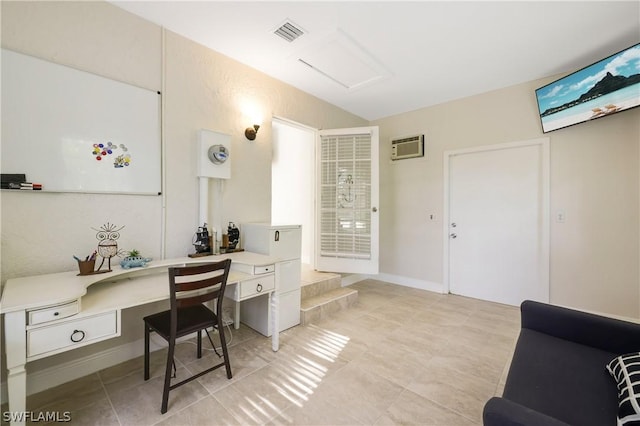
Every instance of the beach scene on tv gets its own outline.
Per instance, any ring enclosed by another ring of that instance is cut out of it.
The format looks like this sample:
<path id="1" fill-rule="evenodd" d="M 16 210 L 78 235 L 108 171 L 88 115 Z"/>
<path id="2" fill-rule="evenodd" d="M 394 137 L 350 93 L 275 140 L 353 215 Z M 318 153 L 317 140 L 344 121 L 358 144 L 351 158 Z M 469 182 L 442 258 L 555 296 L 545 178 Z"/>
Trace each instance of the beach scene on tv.
<path id="1" fill-rule="evenodd" d="M 548 132 L 629 109 L 640 105 L 640 44 L 638 44 L 536 90 L 536 95 L 544 133 Z"/>

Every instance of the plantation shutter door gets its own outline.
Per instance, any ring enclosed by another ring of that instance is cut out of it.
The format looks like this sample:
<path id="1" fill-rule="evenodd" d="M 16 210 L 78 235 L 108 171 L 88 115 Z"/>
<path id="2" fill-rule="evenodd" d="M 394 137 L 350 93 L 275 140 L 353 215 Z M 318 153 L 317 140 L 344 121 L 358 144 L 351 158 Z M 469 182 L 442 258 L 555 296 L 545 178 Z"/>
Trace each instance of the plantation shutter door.
<path id="1" fill-rule="evenodd" d="M 378 127 L 373 127 L 319 131 L 318 157 L 319 158 L 317 200 L 318 211 L 316 216 L 318 220 L 317 228 L 316 269 L 325 271 L 374 274 L 378 272 Z"/>

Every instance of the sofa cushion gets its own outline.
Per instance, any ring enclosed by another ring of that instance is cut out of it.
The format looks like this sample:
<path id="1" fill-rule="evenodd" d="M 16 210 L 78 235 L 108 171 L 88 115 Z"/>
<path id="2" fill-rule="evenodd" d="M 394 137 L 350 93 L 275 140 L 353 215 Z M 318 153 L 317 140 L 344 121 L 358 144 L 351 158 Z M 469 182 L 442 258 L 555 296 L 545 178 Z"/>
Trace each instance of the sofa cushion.
<path id="1" fill-rule="evenodd" d="M 609 362 L 606 367 L 610 374 L 616 381 L 618 389 L 619 406 L 618 419 L 618 424 L 623 425 L 640 424 L 640 352 L 636 352 L 618 356 Z"/>
<path id="2" fill-rule="evenodd" d="M 590 425 L 598 426 L 615 425 L 618 408 L 617 389 L 610 376 L 603 366 L 617 355 L 603 350 L 576 343 L 525 328 L 521 331 L 513 358 L 504 390 L 503 397 L 569 424 L 585 426 Z"/>

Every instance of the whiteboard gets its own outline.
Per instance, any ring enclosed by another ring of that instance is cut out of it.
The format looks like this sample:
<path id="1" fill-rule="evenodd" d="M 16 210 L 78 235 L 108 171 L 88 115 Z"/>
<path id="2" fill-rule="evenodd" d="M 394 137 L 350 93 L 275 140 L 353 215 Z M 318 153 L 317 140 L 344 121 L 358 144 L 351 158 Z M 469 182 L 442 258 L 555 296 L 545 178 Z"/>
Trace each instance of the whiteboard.
<path id="1" fill-rule="evenodd" d="M 42 184 L 44 191 L 101 193 L 127 193 L 160 195 L 161 191 L 161 166 L 160 93 L 145 89 L 8 50 L 2 48 L 1 83 L 1 116 L 2 122 L 1 167 L 2 173 L 24 173 L 29 182 Z"/>

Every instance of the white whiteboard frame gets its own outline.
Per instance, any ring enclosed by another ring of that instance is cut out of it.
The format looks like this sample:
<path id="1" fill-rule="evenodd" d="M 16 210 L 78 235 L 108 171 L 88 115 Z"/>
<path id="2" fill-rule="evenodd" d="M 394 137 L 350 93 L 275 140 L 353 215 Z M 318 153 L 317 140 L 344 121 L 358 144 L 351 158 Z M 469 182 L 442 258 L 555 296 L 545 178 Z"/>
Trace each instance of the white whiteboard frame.
<path id="1" fill-rule="evenodd" d="M 43 184 L 43 191 L 62 192 L 137 194 L 142 195 L 161 195 L 162 189 L 161 92 L 142 88 L 94 74 L 8 50 L 2 48 L 2 146 L 1 165 L 2 173 L 26 174 L 26 181 Z M 102 144 L 105 148 L 96 154 L 94 145 Z M 117 156 L 131 161 L 116 161 Z M 107 151 L 109 141 L 113 150 Z"/>

